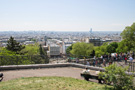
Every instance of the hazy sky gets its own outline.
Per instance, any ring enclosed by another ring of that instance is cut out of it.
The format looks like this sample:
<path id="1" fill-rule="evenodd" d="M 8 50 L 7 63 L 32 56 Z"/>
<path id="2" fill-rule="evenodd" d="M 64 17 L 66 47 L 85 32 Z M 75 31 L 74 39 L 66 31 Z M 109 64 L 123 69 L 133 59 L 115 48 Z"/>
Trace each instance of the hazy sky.
<path id="1" fill-rule="evenodd" d="M 135 0 L 0 0 L 0 31 L 23 30 L 34 30 L 55 31 L 89 31 L 91 27 L 94 31 L 122 31 L 126 26 L 130 26 L 134 21 L 135 23 Z"/>

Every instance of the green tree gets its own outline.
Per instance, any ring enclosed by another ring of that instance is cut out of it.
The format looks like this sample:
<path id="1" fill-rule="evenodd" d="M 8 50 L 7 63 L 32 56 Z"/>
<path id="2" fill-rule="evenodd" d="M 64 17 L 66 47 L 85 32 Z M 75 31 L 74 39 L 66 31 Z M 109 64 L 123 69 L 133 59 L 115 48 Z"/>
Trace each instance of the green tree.
<path id="1" fill-rule="evenodd" d="M 107 47 L 108 43 L 104 43 L 103 45 L 93 48 L 95 49 L 95 55 L 98 57 L 102 56 L 100 55 L 108 54 L 107 49 Z"/>
<path id="2" fill-rule="evenodd" d="M 26 47 L 24 46 L 23 46 L 18 42 L 15 40 L 13 40 L 15 39 L 11 36 L 9 40 L 6 42 L 8 43 L 6 49 L 10 50 L 11 51 L 16 52 L 16 54 L 20 51 Z"/>
<path id="3" fill-rule="evenodd" d="M 72 49 L 73 44 L 66 49 L 66 54 L 70 54 L 70 52 Z"/>
<path id="4" fill-rule="evenodd" d="M 125 53 L 130 50 L 128 46 L 129 45 L 127 41 L 126 40 L 122 40 L 122 41 L 118 43 L 118 48 L 116 50 L 117 53 L 125 52 Z"/>
<path id="5" fill-rule="evenodd" d="M 43 50 L 41 43 L 39 46 L 39 51 L 40 55 L 45 55 L 44 51 Z"/>
<path id="6" fill-rule="evenodd" d="M 21 50 L 20 53 L 24 53 L 24 55 L 39 55 L 39 44 L 37 44 L 35 43 L 34 45 L 30 44 L 25 46 L 25 49 Z"/>
<path id="7" fill-rule="evenodd" d="M 133 86 L 132 88 L 133 84 L 133 76 L 130 76 L 125 73 L 128 69 L 126 66 L 126 68 L 120 67 L 122 66 L 118 66 L 115 64 L 111 64 L 113 65 L 109 65 L 109 66 L 105 68 L 105 72 L 100 72 L 99 75 L 100 79 L 102 77 L 104 80 L 105 78 L 106 83 L 111 83 L 112 81 L 115 90 L 131 90 L 129 89 L 133 90 Z"/>
<path id="8" fill-rule="evenodd" d="M 45 63 L 49 63 L 49 59 L 47 55 L 47 51 L 45 50 L 43 50 L 41 43 L 39 46 L 39 52 L 42 58 L 45 59 Z"/>
<path id="9" fill-rule="evenodd" d="M 135 50 L 135 24 L 134 22 L 131 26 L 127 26 L 121 34 L 122 37 L 127 44 L 128 42 L 127 46 L 129 51 L 131 50 Z"/>
<path id="10" fill-rule="evenodd" d="M 94 48 L 93 44 L 88 43 L 90 44 L 82 42 L 78 42 L 74 44 L 73 43 L 72 50 L 69 52 L 72 54 L 78 56 L 76 57 L 83 56 L 89 56 L 92 52 Z"/>
<path id="11" fill-rule="evenodd" d="M 0 56 L 9 56 L 16 55 L 16 53 L 8 50 L 6 48 L 2 47 L 0 50 Z"/>
<path id="12" fill-rule="evenodd" d="M 109 53 L 113 53 L 116 52 L 117 46 L 118 48 L 118 43 L 117 42 L 113 42 L 111 43 L 108 45 L 107 45 L 106 49 L 107 47 L 107 52 Z"/>

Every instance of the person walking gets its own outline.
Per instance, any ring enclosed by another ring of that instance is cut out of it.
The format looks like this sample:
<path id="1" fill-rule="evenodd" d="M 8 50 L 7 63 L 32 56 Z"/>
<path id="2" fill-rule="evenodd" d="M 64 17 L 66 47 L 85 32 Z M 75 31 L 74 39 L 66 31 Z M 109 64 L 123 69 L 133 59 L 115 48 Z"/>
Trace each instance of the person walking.
<path id="1" fill-rule="evenodd" d="M 127 56 L 125 56 L 125 66 L 127 63 Z"/>

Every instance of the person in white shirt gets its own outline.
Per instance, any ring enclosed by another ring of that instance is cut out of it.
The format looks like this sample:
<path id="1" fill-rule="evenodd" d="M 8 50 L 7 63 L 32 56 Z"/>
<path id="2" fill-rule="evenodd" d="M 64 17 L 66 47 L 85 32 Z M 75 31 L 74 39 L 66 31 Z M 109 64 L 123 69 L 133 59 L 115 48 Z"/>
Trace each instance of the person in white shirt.
<path id="1" fill-rule="evenodd" d="M 132 56 L 129 57 L 130 62 L 134 61 L 133 60 Z"/>

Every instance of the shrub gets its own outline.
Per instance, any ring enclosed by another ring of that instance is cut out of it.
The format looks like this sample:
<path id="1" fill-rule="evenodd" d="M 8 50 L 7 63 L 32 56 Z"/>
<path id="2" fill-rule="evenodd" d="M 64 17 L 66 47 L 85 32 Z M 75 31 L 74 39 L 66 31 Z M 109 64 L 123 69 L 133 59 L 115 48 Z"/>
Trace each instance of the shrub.
<path id="1" fill-rule="evenodd" d="M 101 77 L 107 82 L 105 83 L 112 83 L 114 87 L 114 89 L 119 90 L 128 90 L 133 89 L 133 76 L 130 76 L 125 73 L 128 69 L 128 67 L 124 68 L 116 65 L 117 64 L 113 64 L 105 68 L 105 72 L 102 72 L 98 75 Z"/>

